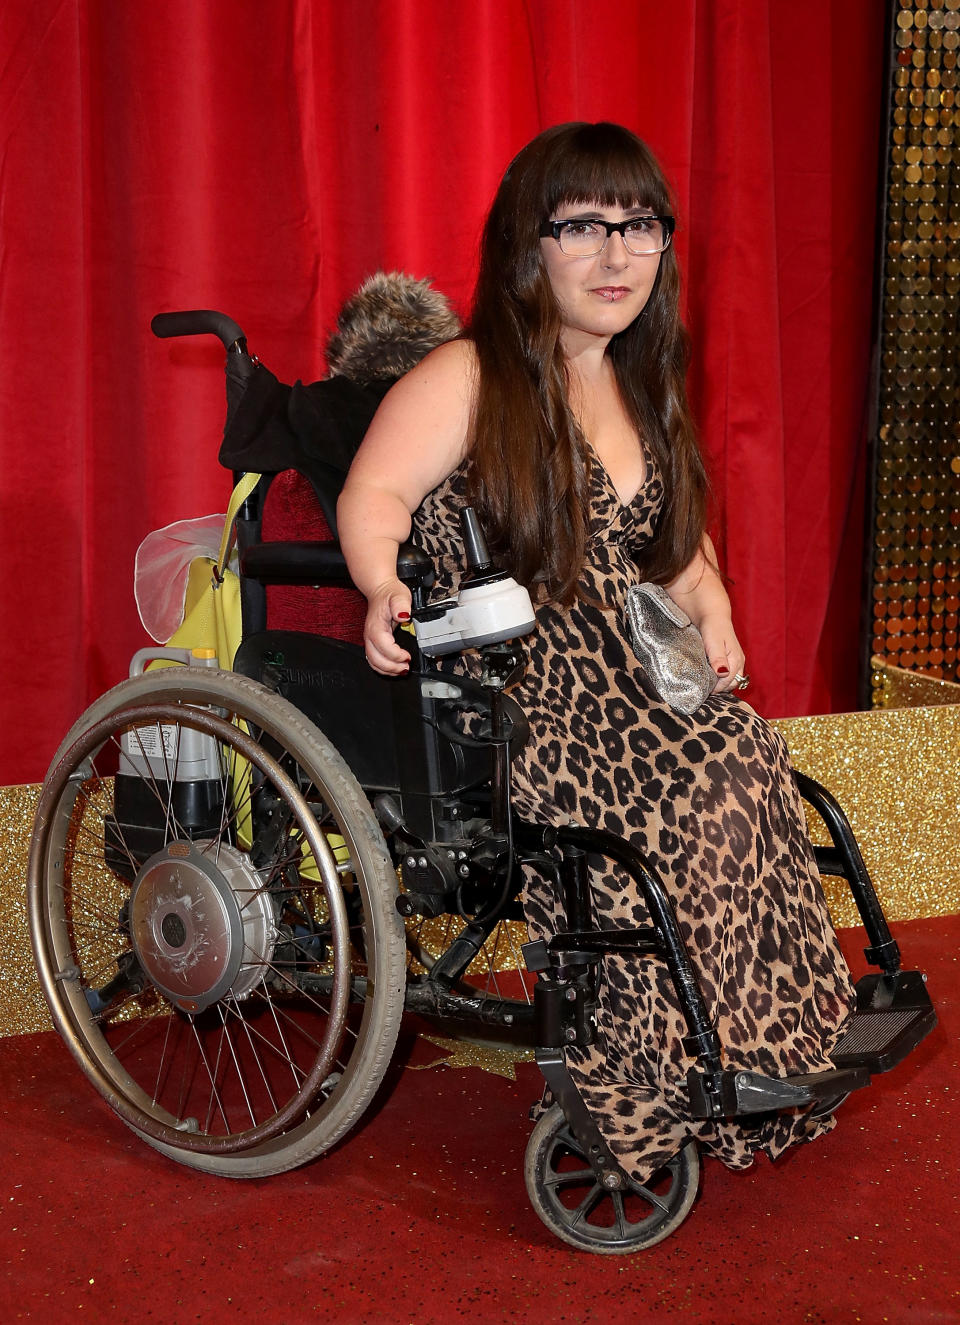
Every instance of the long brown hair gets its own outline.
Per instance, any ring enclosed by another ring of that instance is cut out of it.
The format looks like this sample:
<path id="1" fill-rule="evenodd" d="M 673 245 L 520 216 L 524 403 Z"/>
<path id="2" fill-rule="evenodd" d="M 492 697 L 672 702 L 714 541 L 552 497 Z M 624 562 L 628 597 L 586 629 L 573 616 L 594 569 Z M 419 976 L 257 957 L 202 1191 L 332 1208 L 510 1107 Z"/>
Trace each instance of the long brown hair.
<path id="1" fill-rule="evenodd" d="M 525 585 L 542 582 L 548 596 L 568 605 L 575 596 L 588 533 L 589 453 L 569 407 L 566 363 L 560 342 L 561 316 L 542 260 L 539 228 L 565 202 L 593 202 L 605 207 L 649 206 L 658 215 L 673 211 L 668 186 L 649 148 L 629 130 L 611 123 L 570 123 L 549 128 L 522 149 L 506 171 L 485 224 L 472 313 L 465 333 L 477 346 L 479 381 L 471 431 L 470 493 L 496 557 Z M 679 317 L 680 276 L 672 246 L 661 255 L 656 283 L 642 315 L 612 340 L 607 350 L 628 415 L 655 455 L 665 486 L 665 500 L 642 572 L 645 577 L 668 583 L 691 561 L 699 545 L 705 525 L 706 478 L 687 403 L 685 385 L 689 341 Z"/>

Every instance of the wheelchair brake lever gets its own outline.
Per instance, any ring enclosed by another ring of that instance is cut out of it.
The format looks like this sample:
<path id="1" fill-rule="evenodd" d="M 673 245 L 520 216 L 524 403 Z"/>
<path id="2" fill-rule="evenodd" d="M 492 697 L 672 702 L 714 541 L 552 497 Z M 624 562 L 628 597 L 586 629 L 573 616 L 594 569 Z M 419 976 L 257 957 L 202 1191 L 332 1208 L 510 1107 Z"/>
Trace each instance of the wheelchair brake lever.
<path id="1" fill-rule="evenodd" d="M 383 793 L 376 797 L 373 803 L 374 814 L 385 833 L 393 835 L 406 844 L 416 848 L 424 848 L 426 844 L 423 838 L 411 832 L 404 821 L 399 806 L 393 796 Z"/>

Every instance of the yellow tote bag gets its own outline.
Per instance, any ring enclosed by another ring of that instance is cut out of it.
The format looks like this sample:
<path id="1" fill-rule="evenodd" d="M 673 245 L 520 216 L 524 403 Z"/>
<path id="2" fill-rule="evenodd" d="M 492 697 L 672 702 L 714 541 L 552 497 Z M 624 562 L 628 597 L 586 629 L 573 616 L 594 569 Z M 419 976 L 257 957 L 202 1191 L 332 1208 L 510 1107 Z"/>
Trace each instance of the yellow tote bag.
<path id="1" fill-rule="evenodd" d="M 247 473 L 236 486 L 229 502 L 217 561 L 205 556 L 196 556 L 189 566 L 182 623 L 167 642 L 169 647 L 214 649 L 219 667 L 230 670 L 242 637 L 242 628 L 239 578 L 228 566 L 234 539 L 236 517 L 240 507 L 255 488 L 261 477 L 259 473 Z M 157 666 L 169 665 L 158 659 Z"/>
<path id="2" fill-rule="evenodd" d="M 242 623 L 239 578 L 228 566 L 234 539 L 236 518 L 240 507 L 261 479 L 260 473 L 247 473 L 236 485 L 229 501 L 217 560 L 204 556 L 196 556 L 189 565 L 182 623 L 167 642 L 167 646 L 176 648 L 214 650 L 219 668 L 230 671 L 242 638 Z M 248 848 L 251 840 L 250 767 L 233 751 L 228 775 L 234 791 L 234 813 L 238 842 Z M 158 659 L 149 667 L 176 666 L 174 662 Z"/>

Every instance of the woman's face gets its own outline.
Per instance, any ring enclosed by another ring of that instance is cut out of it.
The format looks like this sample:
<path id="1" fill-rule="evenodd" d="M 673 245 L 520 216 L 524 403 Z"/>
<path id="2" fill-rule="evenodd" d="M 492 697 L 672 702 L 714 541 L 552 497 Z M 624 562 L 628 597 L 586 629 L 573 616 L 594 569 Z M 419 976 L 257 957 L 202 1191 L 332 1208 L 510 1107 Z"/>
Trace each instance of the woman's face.
<path id="1" fill-rule="evenodd" d="M 558 305 L 563 326 L 561 338 L 568 353 L 573 353 L 599 339 L 604 343 L 631 324 L 646 306 L 657 277 L 661 255 L 634 255 L 627 250 L 619 232 L 610 235 L 602 251 L 594 256 L 572 256 L 563 253 L 558 242 L 549 236 L 540 240 L 545 269 Z M 649 207 L 637 206 L 629 209 L 601 207 L 591 202 L 577 201 L 560 205 L 549 220 L 595 219 L 617 222 L 652 213 Z"/>

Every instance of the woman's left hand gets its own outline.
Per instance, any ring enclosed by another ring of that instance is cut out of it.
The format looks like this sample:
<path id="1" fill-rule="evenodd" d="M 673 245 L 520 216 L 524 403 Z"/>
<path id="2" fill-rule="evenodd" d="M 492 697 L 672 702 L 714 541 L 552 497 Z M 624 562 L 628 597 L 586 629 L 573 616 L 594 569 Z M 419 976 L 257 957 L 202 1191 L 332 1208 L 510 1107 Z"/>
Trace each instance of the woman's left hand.
<path id="1" fill-rule="evenodd" d="M 743 683 L 746 678 L 745 655 L 735 633 L 731 618 L 726 613 L 708 614 L 700 620 L 699 627 L 708 660 L 719 678 L 712 693 L 719 693 L 747 688 Z"/>
<path id="2" fill-rule="evenodd" d="M 704 534 L 700 549 L 682 573 L 665 586 L 669 594 L 687 614 L 700 631 L 708 660 L 719 678 L 712 693 L 746 689 L 749 681 L 746 671 L 745 656 L 733 628 L 729 598 L 718 570 L 715 550 L 709 536 Z"/>

